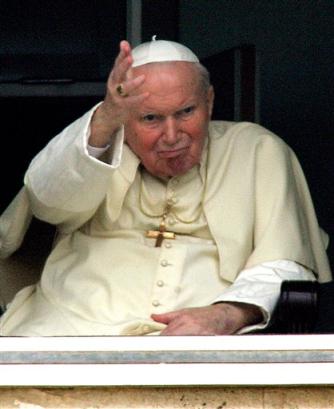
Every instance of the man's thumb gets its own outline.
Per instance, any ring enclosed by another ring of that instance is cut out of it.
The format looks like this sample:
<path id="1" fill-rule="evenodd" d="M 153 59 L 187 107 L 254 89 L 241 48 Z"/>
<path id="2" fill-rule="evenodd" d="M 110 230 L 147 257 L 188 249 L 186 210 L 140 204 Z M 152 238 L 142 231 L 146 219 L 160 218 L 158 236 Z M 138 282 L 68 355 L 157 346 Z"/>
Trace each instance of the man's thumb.
<path id="1" fill-rule="evenodd" d="M 167 326 L 171 320 L 175 317 L 175 312 L 167 312 L 169 313 L 156 314 L 152 314 L 151 317 L 154 321 L 166 324 Z"/>

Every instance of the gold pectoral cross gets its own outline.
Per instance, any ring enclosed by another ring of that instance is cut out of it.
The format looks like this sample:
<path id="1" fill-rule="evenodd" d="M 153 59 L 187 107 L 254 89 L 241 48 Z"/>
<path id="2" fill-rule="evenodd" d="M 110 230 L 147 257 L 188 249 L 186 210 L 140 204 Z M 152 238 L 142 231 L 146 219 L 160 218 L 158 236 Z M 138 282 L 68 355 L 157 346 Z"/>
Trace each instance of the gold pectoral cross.
<path id="1" fill-rule="evenodd" d="M 175 234 L 174 232 L 166 231 L 165 220 L 167 215 L 165 214 L 164 214 L 158 230 L 150 230 L 146 232 L 146 237 L 151 238 L 155 238 L 156 240 L 155 247 L 161 247 L 161 245 L 163 241 L 163 239 L 175 239 Z"/>

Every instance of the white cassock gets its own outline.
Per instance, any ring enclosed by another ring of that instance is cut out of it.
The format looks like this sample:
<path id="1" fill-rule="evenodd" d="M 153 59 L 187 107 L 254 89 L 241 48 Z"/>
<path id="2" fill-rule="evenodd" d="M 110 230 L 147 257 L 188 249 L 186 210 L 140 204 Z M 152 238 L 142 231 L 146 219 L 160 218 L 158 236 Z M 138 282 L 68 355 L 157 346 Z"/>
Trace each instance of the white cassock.
<path id="1" fill-rule="evenodd" d="M 200 163 L 184 175 L 164 180 L 155 178 L 142 168 L 137 157 L 123 142 L 123 133 L 119 132 L 113 145 L 98 160 L 99 150 L 87 148 L 92 110 L 63 131 L 33 160 L 24 179 L 34 214 L 43 220 L 57 225 L 60 233 L 56 244 L 47 261 L 39 283 L 21 290 L 0 320 L 1 335 L 47 336 L 54 335 L 139 335 L 158 334 L 165 325 L 153 321 L 149 315 L 191 307 L 205 306 L 220 301 L 229 301 L 251 303 L 262 308 L 264 318 L 261 324 L 242 329 L 241 333 L 263 327 L 268 323 L 279 295 L 281 281 L 286 279 L 315 280 L 314 271 L 323 282 L 330 278 L 330 272 L 321 235 L 301 172 L 291 151 L 279 138 L 256 124 L 210 123 L 210 134 Z M 147 237 L 145 232 L 158 229 L 167 203 L 170 208 L 165 220 L 167 230 L 176 233 L 174 239 L 164 239 L 160 247 L 155 247 L 156 239 Z"/>

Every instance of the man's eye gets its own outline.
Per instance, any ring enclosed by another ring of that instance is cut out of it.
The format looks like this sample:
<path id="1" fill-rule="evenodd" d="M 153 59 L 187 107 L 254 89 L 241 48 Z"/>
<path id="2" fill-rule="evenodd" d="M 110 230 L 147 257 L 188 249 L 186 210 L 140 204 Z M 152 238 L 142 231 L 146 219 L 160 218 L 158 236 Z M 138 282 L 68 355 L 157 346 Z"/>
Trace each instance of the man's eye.
<path id="1" fill-rule="evenodd" d="M 179 118 L 185 117 L 185 118 L 189 116 L 194 112 L 195 108 L 195 106 L 190 106 L 188 107 L 187 107 L 183 109 L 177 113 L 177 117 L 181 117 Z"/>
<path id="2" fill-rule="evenodd" d="M 193 112 L 195 108 L 194 106 L 189 106 L 191 107 L 187 107 L 182 111 L 186 114 L 188 114 Z"/>
<path id="3" fill-rule="evenodd" d="M 152 122 L 157 119 L 157 116 L 153 114 L 147 114 L 149 115 L 145 115 L 143 118 L 143 121 L 146 122 Z"/>

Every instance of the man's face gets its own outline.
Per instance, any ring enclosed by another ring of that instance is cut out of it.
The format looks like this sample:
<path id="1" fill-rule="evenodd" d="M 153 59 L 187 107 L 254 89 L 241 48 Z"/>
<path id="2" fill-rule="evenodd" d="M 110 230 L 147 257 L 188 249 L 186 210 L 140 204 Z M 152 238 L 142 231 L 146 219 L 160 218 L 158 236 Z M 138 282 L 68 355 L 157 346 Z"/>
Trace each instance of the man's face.
<path id="1" fill-rule="evenodd" d="M 126 142 L 139 158 L 146 169 L 152 174 L 159 177 L 175 176 L 184 174 L 200 161 L 205 139 L 208 134 L 208 124 L 210 119 L 213 101 L 213 91 L 211 87 L 208 92 L 204 92 L 201 86 L 197 69 L 192 63 L 182 62 L 149 64 L 133 69 L 134 75 L 145 74 L 145 82 L 137 91 L 137 93 L 149 92 L 149 96 L 139 108 L 131 115 L 129 120 L 125 125 L 125 132 Z"/>

